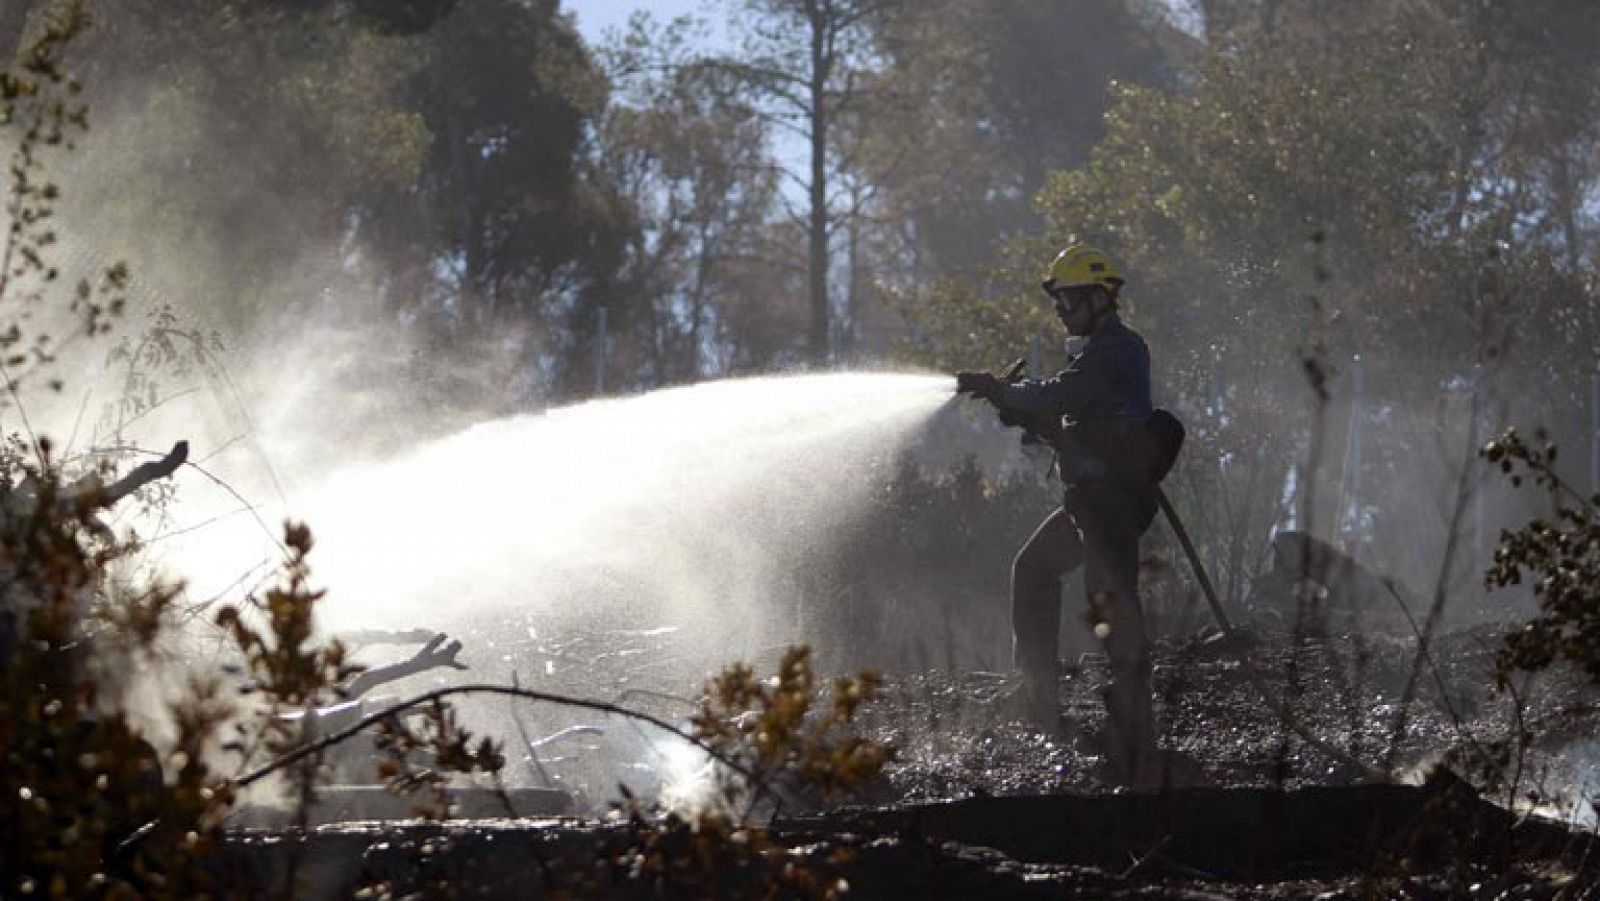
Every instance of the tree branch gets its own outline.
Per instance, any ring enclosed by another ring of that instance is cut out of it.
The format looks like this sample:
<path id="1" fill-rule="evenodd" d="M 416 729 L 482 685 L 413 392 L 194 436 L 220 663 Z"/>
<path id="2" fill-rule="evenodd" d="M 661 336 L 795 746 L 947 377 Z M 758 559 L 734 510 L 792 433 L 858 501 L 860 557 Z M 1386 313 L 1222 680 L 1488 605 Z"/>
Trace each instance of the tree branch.
<path id="1" fill-rule="evenodd" d="M 70 486 L 58 500 L 58 507 L 65 512 L 86 500 L 92 501 L 92 506 L 98 509 L 106 509 L 151 482 L 168 477 L 188 460 L 189 446 L 188 441 L 178 441 L 169 453 L 160 459 L 147 462 L 136 467 L 127 475 L 108 486 L 100 486 L 98 476 L 90 475 Z"/>

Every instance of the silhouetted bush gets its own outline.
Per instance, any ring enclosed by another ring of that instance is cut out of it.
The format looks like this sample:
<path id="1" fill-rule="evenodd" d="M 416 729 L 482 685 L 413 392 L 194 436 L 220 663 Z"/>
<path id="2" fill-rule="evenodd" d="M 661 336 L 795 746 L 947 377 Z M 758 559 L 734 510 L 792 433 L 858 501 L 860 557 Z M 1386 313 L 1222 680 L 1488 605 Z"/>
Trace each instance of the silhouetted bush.
<path id="1" fill-rule="evenodd" d="M 826 652 L 828 663 L 896 668 L 991 669 L 1008 667 L 1010 657 L 1009 571 L 1012 558 L 1046 513 L 1060 502 L 1059 489 L 1032 475 L 988 475 L 973 457 L 964 458 L 945 470 L 927 467 L 907 453 L 898 458 L 880 496 L 840 538 L 833 554 L 811 568 L 808 595 L 817 599 L 812 636 Z"/>

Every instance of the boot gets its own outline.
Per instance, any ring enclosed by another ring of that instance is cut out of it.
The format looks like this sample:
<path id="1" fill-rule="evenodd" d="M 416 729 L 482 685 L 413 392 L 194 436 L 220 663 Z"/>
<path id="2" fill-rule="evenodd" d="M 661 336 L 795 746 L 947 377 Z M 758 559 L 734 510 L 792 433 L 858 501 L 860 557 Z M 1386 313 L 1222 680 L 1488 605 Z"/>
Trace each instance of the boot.
<path id="1" fill-rule="evenodd" d="M 1029 679 L 1023 682 L 1024 706 L 1024 719 L 1034 726 L 1052 733 L 1059 732 L 1062 726 L 1058 686 L 1052 682 L 1048 683 Z"/>
<path id="2" fill-rule="evenodd" d="M 1023 677 L 1014 685 L 997 695 L 992 703 L 1000 717 L 1010 720 L 1021 720 L 1033 727 L 1054 735 L 1062 734 L 1064 727 L 1056 686 L 1041 679 Z"/>

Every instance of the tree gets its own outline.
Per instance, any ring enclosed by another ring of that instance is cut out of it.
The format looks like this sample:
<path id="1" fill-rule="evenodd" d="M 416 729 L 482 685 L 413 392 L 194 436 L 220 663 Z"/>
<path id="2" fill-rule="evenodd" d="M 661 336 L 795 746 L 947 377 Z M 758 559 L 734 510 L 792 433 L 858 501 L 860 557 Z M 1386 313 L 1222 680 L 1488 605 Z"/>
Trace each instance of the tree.
<path id="1" fill-rule="evenodd" d="M 760 116 L 771 159 L 748 158 L 739 168 L 751 180 L 778 173 L 762 247 L 721 270 L 750 272 L 758 300 L 727 295 L 740 314 L 723 321 L 748 325 L 743 334 L 725 336 L 729 356 L 743 366 L 783 365 L 793 248 L 803 250 L 798 288 L 804 299 L 804 354 L 812 364 L 884 354 L 893 324 L 878 301 L 883 286 L 911 295 L 955 273 L 972 273 L 988 259 L 994 237 L 1039 221 L 1027 203 L 1049 169 L 1078 162 L 1099 131 L 1108 82 L 1116 77 L 1156 82 L 1165 77 L 1165 45 L 1176 40 L 1164 20 L 1115 0 L 1069 10 L 1022 1 L 978 6 L 956 3 L 908 4 L 880 0 L 854 3 L 753 2 L 734 4 L 749 25 L 736 33 L 737 53 L 687 52 L 681 23 L 676 37 L 640 24 L 621 45 L 626 62 L 612 72 L 673 73 L 657 80 Z M 660 94 L 624 104 L 640 108 L 678 102 Z M 804 164 L 791 168 L 786 160 L 797 143 L 803 147 Z M 713 175 L 709 196 L 722 189 Z"/>
<path id="2" fill-rule="evenodd" d="M 532 3 L 494 0 L 459 5 L 417 38 L 421 64 L 401 88 L 405 105 L 416 112 L 429 139 L 413 184 L 363 210 L 361 222 L 378 259 L 395 267 L 390 293 L 396 308 L 457 341 L 503 343 L 514 335 L 520 369 L 538 374 L 534 392 L 564 396 L 586 393 L 587 381 L 576 378 L 593 338 L 594 312 L 621 262 L 623 212 L 593 177 L 589 137 L 608 98 L 606 79 L 555 0 Z"/>
<path id="3" fill-rule="evenodd" d="M 745 262 L 761 254 L 766 222 L 776 198 L 777 173 L 768 151 L 769 126 L 738 94 L 722 90 L 716 74 L 694 62 L 685 19 L 661 28 L 641 17 L 624 43 L 612 49 L 608 65 L 616 91 L 599 129 L 597 155 L 609 189 L 618 193 L 633 216 L 623 261 L 608 304 L 632 339 L 608 354 L 610 371 L 622 374 L 623 387 L 644 387 L 692 380 L 726 370 L 715 349 L 740 340 L 731 334 L 736 295 L 748 287 L 737 280 Z"/>
<path id="4" fill-rule="evenodd" d="M 146 261 L 140 273 L 172 301 L 236 336 L 281 326 L 283 314 L 322 316 L 346 266 L 352 221 L 382 198 L 410 190 L 431 136 L 399 88 L 421 59 L 416 39 L 379 32 L 366 18 L 345 16 L 338 4 L 129 0 L 102 6 L 81 51 L 98 133 L 71 174 L 79 189 L 65 215 L 77 226 L 81 240 Z"/>
<path id="5" fill-rule="evenodd" d="M 334 375 L 361 384 L 404 382 L 406 402 L 451 420 L 544 398 L 588 393 L 570 377 L 591 346 L 593 311 L 620 266 L 622 210 L 595 177 L 590 139 L 606 98 L 605 80 L 557 3 L 327 0 L 130 1 L 109 5 L 86 49 L 102 135 L 74 174 L 81 188 L 66 214 L 94 244 L 146 261 L 140 276 L 164 299 L 194 311 L 247 354 L 262 339 L 320 327 L 348 336 L 359 366 Z"/>
<path id="6" fill-rule="evenodd" d="M 1080 164 L 1104 130 L 1102 120 L 1114 83 L 1168 84 L 1173 78 L 1171 61 L 1193 43 L 1153 11 L 1128 0 L 1067 4 L 1015 0 L 977 5 L 944 1 L 902 5 L 870 19 L 874 66 L 859 76 L 861 101 L 836 120 L 842 189 L 854 214 L 843 222 L 846 291 L 837 328 L 841 354 L 869 360 L 888 356 L 907 326 L 894 308 L 924 302 L 926 293 L 944 280 L 979 276 L 1005 238 L 1039 229 L 1043 221 L 1031 203 L 1048 172 Z"/>
<path id="7" fill-rule="evenodd" d="M 741 0 L 728 3 L 731 20 L 746 23 L 739 53 L 718 60 L 716 65 L 752 94 L 774 127 L 805 142 L 807 165 L 800 173 L 785 170 L 785 176 L 805 193 L 805 213 L 789 213 L 802 227 L 807 251 L 807 306 L 806 353 L 812 365 L 824 365 L 830 354 L 834 316 L 829 287 L 832 243 L 837 229 L 856 211 L 845 205 L 838 187 L 850 163 L 840 158 L 835 124 L 864 100 L 860 81 L 874 63 L 870 20 L 897 7 L 891 0 Z"/>
<path id="8" fill-rule="evenodd" d="M 871 105 L 852 121 L 847 135 L 871 180 L 881 188 L 873 218 L 903 227 L 918 246 L 916 264 L 889 268 L 933 272 L 933 278 L 971 277 L 990 263 L 997 240 L 1037 229 L 1043 222 L 1031 202 L 1050 172 L 1080 166 L 1105 132 L 1103 117 L 1118 83 L 1170 87 L 1173 66 L 1169 58 L 1191 43 L 1159 16 L 1123 0 L 1065 4 L 1017 0 L 980 4 L 940 1 L 907 5 L 896 15 L 876 18 L 874 44 L 885 62 L 869 81 L 870 96 L 894 101 Z"/>
<path id="9" fill-rule="evenodd" d="M 1594 133 L 1597 61 L 1572 55 L 1600 28 L 1594 9 L 1552 0 L 1539 13 L 1460 1 L 1402 8 L 1377 2 L 1337 7 L 1286 2 L 1236 5 L 1237 17 L 1209 22 L 1210 49 L 1171 87 L 1118 84 L 1103 137 L 1085 164 L 1055 174 L 1039 198 L 1048 226 L 1033 237 L 1016 240 L 991 278 L 966 280 L 909 309 L 920 331 L 919 358 L 948 368 L 1007 358 L 1050 325 L 1037 291 L 1037 269 L 1058 246 L 1078 238 L 1102 243 L 1126 264 L 1133 317 L 1156 349 L 1167 400 L 1187 415 L 1195 440 L 1188 458 L 1190 484 L 1254 485 L 1254 500 L 1213 493 L 1202 509 L 1253 503 L 1257 544 L 1275 520 L 1288 474 L 1322 441 L 1325 530 L 1344 512 L 1325 502 L 1342 479 L 1338 445 L 1317 436 L 1347 413 L 1349 359 L 1361 355 L 1373 418 L 1362 483 L 1390 492 L 1353 539 L 1374 553 L 1397 555 L 1393 570 L 1438 558 L 1439 545 L 1422 540 L 1416 511 L 1433 508 L 1470 458 L 1440 460 L 1436 411 L 1460 385 L 1483 412 L 1496 391 L 1559 417 L 1583 403 L 1580 366 L 1552 367 L 1563 352 L 1594 352 L 1594 282 L 1576 262 L 1592 256 L 1592 225 L 1569 199 L 1595 176 L 1572 165 L 1584 156 L 1567 137 Z M 1303 495 L 1311 483 L 1303 469 L 1294 480 Z"/>

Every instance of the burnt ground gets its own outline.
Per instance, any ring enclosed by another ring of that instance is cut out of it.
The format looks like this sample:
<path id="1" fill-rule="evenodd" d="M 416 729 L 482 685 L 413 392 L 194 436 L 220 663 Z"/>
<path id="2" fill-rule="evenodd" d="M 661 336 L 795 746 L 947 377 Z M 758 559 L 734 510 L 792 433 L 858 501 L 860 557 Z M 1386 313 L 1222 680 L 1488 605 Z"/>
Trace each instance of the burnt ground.
<path id="1" fill-rule="evenodd" d="M 1400 703 L 1418 653 L 1410 638 L 1347 634 L 1308 639 L 1293 653 L 1286 635 L 1264 635 L 1249 649 L 1256 677 L 1249 677 L 1236 649 L 1214 641 L 1163 642 L 1158 647 L 1155 682 L 1164 746 L 1174 754 L 1166 785 L 1136 792 L 1105 782 L 1095 736 L 1105 727 L 1099 695 L 1107 676 L 1102 658 L 1081 658 L 1061 683 L 1064 728 L 1045 733 L 1009 716 L 1006 677 L 985 673 L 914 672 L 889 676 L 884 697 L 862 726 L 867 734 L 901 750 L 882 780 L 840 806 L 808 810 L 793 799 L 773 825 L 772 838 L 800 870 L 847 881 L 854 897 L 1358 898 L 1363 897 L 1600 898 L 1600 849 L 1591 849 L 1590 830 L 1565 821 L 1591 813 L 1584 798 L 1598 779 L 1582 751 L 1597 733 L 1587 686 L 1559 675 L 1516 686 L 1524 708 L 1492 688 L 1497 628 L 1488 626 L 1442 634 L 1421 669 L 1403 722 Z M 239 832 L 233 840 L 238 877 L 257 887 L 278 882 L 305 848 L 322 896 L 339 897 L 362 885 L 385 885 L 396 896 L 444 883 L 465 898 L 556 894 L 632 896 L 666 884 L 681 896 L 761 894 L 767 876 L 724 860 L 714 884 L 697 883 L 670 865 L 693 857 L 685 846 L 637 860 L 626 855 L 639 836 L 627 822 L 604 818 L 605 780 L 648 767 L 648 759 L 597 742 L 543 755 L 543 775 L 573 799 L 578 818 L 329 824 L 304 837 L 280 832 Z M 655 664 L 673 657 L 670 639 L 656 636 L 644 651 L 590 656 L 590 669 L 614 670 L 619 688 L 651 686 L 628 700 L 665 716 L 682 716 L 683 708 L 653 692 L 692 692 Z M 1336 753 L 1329 754 L 1287 729 L 1260 696 L 1265 689 Z M 1403 778 L 1375 784 L 1357 764 L 1385 767 Z M 544 732 L 585 721 L 575 715 L 542 722 Z M 1524 751 L 1516 740 L 1520 723 L 1534 737 Z M 1530 799 L 1541 803 L 1543 816 L 1529 815 Z"/>
<path id="2" fill-rule="evenodd" d="M 1292 655 L 1285 635 L 1263 635 L 1247 649 L 1256 674 L 1251 679 L 1233 645 L 1218 640 L 1158 643 L 1153 683 L 1164 746 L 1182 757 L 1178 782 L 1221 786 L 1294 788 L 1351 784 L 1363 778 L 1350 760 L 1325 754 L 1294 733 L 1262 699 L 1263 689 L 1291 711 L 1312 734 L 1355 761 L 1392 770 L 1426 769 L 1454 751 L 1465 774 L 1515 734 L 1519 718 L 1514 694 L 1493 691 L 1497 626 L 1449 633 L 1436 639 L 1416 678 L 1412 702 L 1400 720 L 1401 701 L 1416 661 L 1416 641 L 1335 635 L 1307 641 Z M 873 735 L 901 747 L 901 759 L 891 774 L 895 798 L 905 801 L 1026 792 L 1105 792 L 1094 741 L 1106 724 L 1100 696 L 1108 676 L 1103 657 L 1083 656 L 1062 681 L 1063 729 L 1050 735 L 1008 717 L 1003 698 L 1012 685 L 1000 674 L 915 673 L 895 681 L 872 723 Z M 1528 708 L 1520 714 L 1541 738 L 1525 756 L 1522 789 L 1554 788 L 1584 781 L 1582 770 L 1560 754 L 1570 739 L 1593 733 L 1594 720 L 1582 714 L 1591 693 L 1576 679 L 1544 677 L 1522 691 Z M 1575 708 L 1574 716 L 1563 719 L 1557 713 Z"/>

